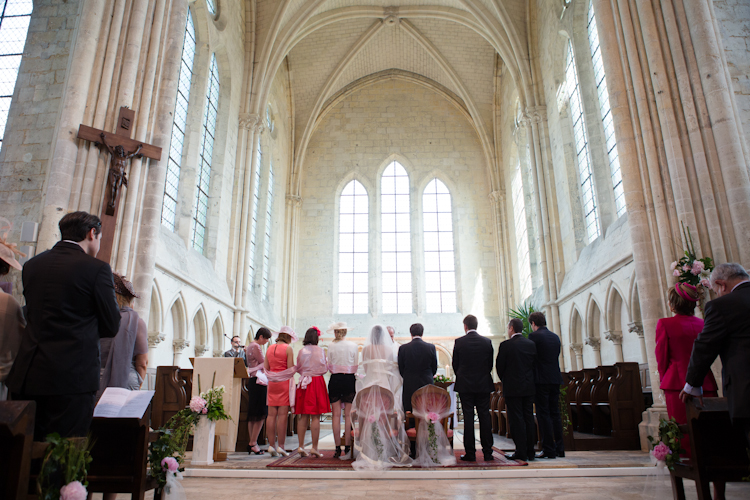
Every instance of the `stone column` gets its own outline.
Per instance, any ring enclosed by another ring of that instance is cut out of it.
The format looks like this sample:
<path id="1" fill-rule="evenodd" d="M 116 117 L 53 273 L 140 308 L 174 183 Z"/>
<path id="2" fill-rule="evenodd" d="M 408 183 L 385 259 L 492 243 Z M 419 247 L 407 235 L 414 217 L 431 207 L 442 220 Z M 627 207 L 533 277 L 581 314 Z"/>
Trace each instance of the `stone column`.
<path id="1" fill-rule="evenodd" d="M 646 345 L 642 322 L 637 321 L 635 322 L 628 323 L 628 331 L 638 336 L 641 350 L 642 362 L 647 362 L 648 357 L 647 356 Z"/>
<path id="2" fill-rule="evenodd" d="M 302 199 L 299 195 L 286 194 L 286 225 L 284 251 L 284 299 L 282 303 L 285 305 L 283 320 L 285 324 L 294 324 L 296 306 L 296 290 L 298 239 L 299 230 L 298 226 L 300 217 Z"/>
<path id="3" fill-rule="evenodd" d="M 510 307 L 509 296 L 510 287 L 508 284 L 507 277 L 512 275 L 509 269 L 508 263 L 506 258 L 507 252 L 506 244 L 507 240 L 503 226 L 503 221 L 506 221 L 504 207 L 505 197 L 501 191 L 492 191 L 489 195 L 489 199 L 491 203 L 493 216 L 493 220 L 495 227 L 495 242 L 496 255 L 499 255 L 497 269 L 499 313 L 502 322 L 507 315 Z"/>
<path id="4" fill-rule="evenodd" d="M 571 343 L 569 346 L 573 352 L 574 356 L 571 360 L 573 365 L 572 369 L 575 371 L 584 369 L 584 367 L 582 354 L 583 344 L 579 343 Z"/>
<path id="5" fill-rule="evenodd" d="M 156 354 L 156 350 L 159 344 L 160 343 L 165 340 L 166 336 L 164 333 L 158 332 L 149 332 L 148 341 L 149 350 L 148 351 L 148 367 L 156 367 L 156 362 L 155 358 Z"/>
<path id="6" fill-rule="evenodd" d="M 609 341 L 613 343 L 615 347 L 616 358 L 616 362 L 622 362 L 624 361 L 622 345 L 622 341 L 623 337 L 621 331 L 610 330 L 604 332 L 604 338 Z"/>
<path id="7" fill-rule="evenodd" d="M 602 365 L 600 348 L 601 340 L 597 338 L 591 337 L 585 338 L 585 344 L 590 346 L 594 353 L 595 359 L 595 363 L 597 367 Z"/>
<path id="8" fill-rule="evenodd" d="M 174 356 L 173 354 L 173 366 L 179 366 L 181 361 L 182 353 L 185 348 L 189 347 L 190 343 L 188 340 L 182 339 L 177 339 L 173 341 Z"/>

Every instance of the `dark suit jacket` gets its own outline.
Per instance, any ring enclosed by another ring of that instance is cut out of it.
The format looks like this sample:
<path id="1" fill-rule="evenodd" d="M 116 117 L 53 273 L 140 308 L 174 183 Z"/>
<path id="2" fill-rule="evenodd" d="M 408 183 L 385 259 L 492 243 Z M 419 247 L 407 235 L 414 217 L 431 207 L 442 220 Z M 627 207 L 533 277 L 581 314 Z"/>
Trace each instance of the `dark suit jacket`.
<path id="1" fill-rule="evenodd" d="M 534 364 L 537 354 L 535 343 L 519 334 L 503 342 L 499 346 L 496 364 L 497 375 L 503 381 L 503 396 L 508 397 L 535 396 Z"/>
<path id="2" fill-rule="evenodd" d="M 694 343 L 686 378 L 687 383 L 695 387 L 702 385 L 712 363 L 718 354 L 721 358 L 722 364 L 723 394 L 727 399 L 731 418 L 750 418 L 750 313 L 750 282 L 739 286 L 732 292 L 707 303 L 705 307 L 704 326 Z"/>
<path id="3" fill-rule="evenodd" d="M 7 382 L 11 392 L 32 395 L 59 395 L 95 392 L 99 389 L 100 369 L 100 337 L 112 338 L 118 333 L 120 313 L 115 297 L 112 272 L 109 265 L 86 254 L 78 244 L 60 241 L 50 250 L 42 253 L 28 261 L 24 267 L 22 277 L 27 308 L 27 329 Z"/>
<path id="4" fill-rule="evenodd" d="M 414 337 L 411 342 L 399 347 L 398 356 L 398 361 L 399 371 L 403 379 L 403 391 L 402 396 L 404 411 L 412 411 L 411 398 L 414 392 L 424 386 L 433 384 L 433 377 L 437 370 L 437 362 L 436 349 L 434 345 L 424 341 L 419 337 Z"/>
<path id="5" fill-rule="evenodd" d="M 534 368 L 535 384 L 562 384 L 563 382 L 559 365 L 559 357 L 561 349 L 561 343 L 559 337 L 545 327 L 541 327 L 537 331 L 530 334 L 529 339 L 533 341 L 536 347 L 537 356 Z"/>
<path id="6" fill-rule="evenodd" d="M 462 337 L 456 339 L 454 346 L 452 365 L 456 376 L 455 391 L 461 393 L 490 393 L 494 391 L 494 386 L 491 375 L 492 366 L 493 348 L 491 341 L 472 330 Z"/>

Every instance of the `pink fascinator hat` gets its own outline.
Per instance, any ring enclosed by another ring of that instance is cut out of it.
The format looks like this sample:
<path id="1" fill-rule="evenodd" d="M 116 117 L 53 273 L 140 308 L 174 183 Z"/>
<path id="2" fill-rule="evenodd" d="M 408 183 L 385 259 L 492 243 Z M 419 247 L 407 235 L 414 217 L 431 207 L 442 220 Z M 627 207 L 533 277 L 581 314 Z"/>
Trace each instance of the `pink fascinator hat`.
<path id="1" fill-rule="evenodd" d="M 292 344 L 298 340 L 298 336 L 297 335 L 291 327 L 287 326 L 282 326 L 278 332 L 276 332 L 277 337 L 278 335 L 279 334 L 284 333 L 290 336 L 292 340 L 291 339 Z"/>
<path id="2" fill-rule="evenodd" d="M 699 295 L 696 287 L 688 283 L 683 282 L 679 282 L 675 284 L 675 289 L 678 294 L 682 298 L 691 302 L 697 302 L 699 299 Z"/>
<path id="3" fill-rule="evenodd" d="M 0 258 L 14 268 L 18 270 L 22 270 L 22 265 L 16 260 L 16 256 L 26 257 L 26 255 L 18 250 L 16 243 L 8 243 L 7 238 L 9 233 L 13 226 L 11 222 L 4 217 L 0 217 Z"/>

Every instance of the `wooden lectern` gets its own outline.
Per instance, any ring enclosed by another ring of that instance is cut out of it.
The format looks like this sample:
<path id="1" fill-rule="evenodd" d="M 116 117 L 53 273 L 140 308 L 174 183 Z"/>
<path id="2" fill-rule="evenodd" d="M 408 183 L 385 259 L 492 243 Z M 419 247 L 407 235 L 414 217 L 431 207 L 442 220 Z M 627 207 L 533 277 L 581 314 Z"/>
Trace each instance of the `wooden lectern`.
<path id="1" fill-rule="evenodd" d="M 211 388 L 212 379 L 216 373 L 214 387 L 225 386 L 224 403 L 225 410 L 232 420 L 218 421 L 216 425 L 216 435 L 219 439 L 219 452 L 234 452 L 238 429 L 241 399 L 241 387 L 244 379 L 249 378 L 244 361 L 240 358 L 191 358 L 194 368 L 193 373 L 192 396 L 197 396 L 202 391 L 206 391 Z M 200 391 L 198 380 L 200 374 Z"/>

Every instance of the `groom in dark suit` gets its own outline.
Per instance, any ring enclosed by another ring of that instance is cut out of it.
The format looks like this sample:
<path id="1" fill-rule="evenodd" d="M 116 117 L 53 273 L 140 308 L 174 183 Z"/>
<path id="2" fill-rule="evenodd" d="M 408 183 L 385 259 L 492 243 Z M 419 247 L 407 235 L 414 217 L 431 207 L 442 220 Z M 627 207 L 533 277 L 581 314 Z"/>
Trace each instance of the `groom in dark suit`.
<path id="1" fill-rule="evenodd" d="M 435 346 L 422 340 L 424 328 L 422 324 L 416 323 L 409 328 L 412 338 L 410 342 L 399 347 L 398 360 L 399 371 L 403 379 L 403 387 L 402 398 L 404 411 L 412 411 L 411 399 L 414 392 L 427 385 L 433 384 L 433 378 L 437 370 L 437 359 Z M 415 443 L 411 442 L 411 455 L 413 459 L 416 453 Z"/>
<path id="2" fill-rule="evenodd" d="M 523 323 L 520 319 L 515 318 L 510 320 L 508 327 L 508 334 L 510 338 L 500 344 L 496 364 L 497 375 L 503 381 L 503 394 L 505 398 L 509 425 L 516 448 L 514 454 L 505 456 L 510 459 L 528 461 L 535 459 L 534 448 L 534 437 L 535 429 L 533 413 L 533 408 L 535 392 L 534 373 L 533 369 L 537 354 L 535 343 L 522 335 Z"/>
<path id="3" fill-rule="evenodd" d="M 454 347 L 452 366 L 456 375 L 455 390 L 460 395 L 464 419 L 464 447 L 467 453 L 459 458 L 463 461 L 476 461 L 476 449 L 474 427 L 474 418 L 475 408 L 478 415 L 480 430 L 480 439 L 485 462 L 493 459 L 493 441 L 489 409 L 490 403 L 490 396 L 494 388 L 491 375 L 492 368 L 493 348 L 490 339 L 482 336 L 477 333 L 478 320 L 474 315 L 467 315 L 463 321 L 466 336 L 456 339 Z"/>
<path id="4" fill-rule="evenodd" d="M 36 402 L 35 441 L 43 441 L 49 433 L 56 432 L 65 437 L 86 436 L 92 419 L 96 393 L 99 388 L 100 370 L 100 338 L 112 338 L 117 334 L 120 322 L 120 311 L 116 301 L 112 273 L 109 264 L 95 258 L 100 246 L 101 222 L 97 216 L 83 212 L 74 212 L 64 216 L 59 223 L 62 239 L 52 249 L 39 254 L 25 264 L 22 277 L 27 308 L 27 328 L 14 364 L 8 377 L 7 383 L 13 400 L 32 400 Z"/>

